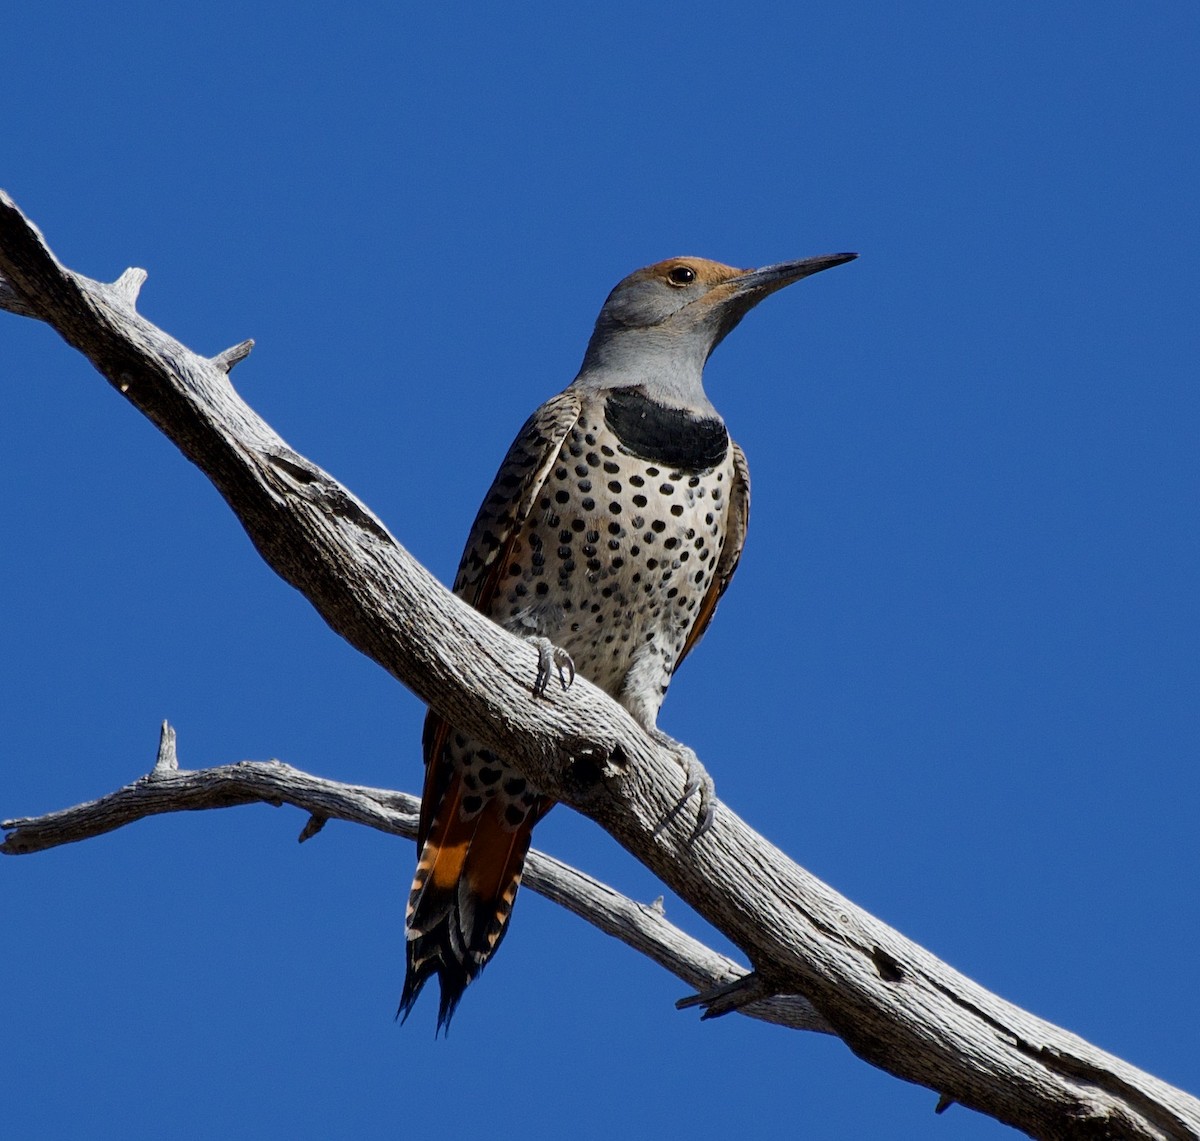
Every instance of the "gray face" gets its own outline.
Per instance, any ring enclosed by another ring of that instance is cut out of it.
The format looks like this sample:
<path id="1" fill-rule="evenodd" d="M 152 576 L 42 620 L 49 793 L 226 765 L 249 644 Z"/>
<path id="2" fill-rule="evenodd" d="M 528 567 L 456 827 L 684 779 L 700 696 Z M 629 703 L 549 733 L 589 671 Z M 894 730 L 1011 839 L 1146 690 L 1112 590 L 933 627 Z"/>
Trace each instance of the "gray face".
<path id="1" fill-rule="evenodd" d="M 705 293 L 709 289 L 697 280 L 687 284 L 669 285 L 660 277 L 635 277 L 624 280 L 612 290 L 602 309 L 598 320 L 608 325 L 630 328 L 642 328 L 661 325 Z"/>
<path id="2" fill-rule="evenodd" d="M 702 388 L 702 369 L 714 345 L 735 322 L 749 306 L 734 308 L 729 304 L 745 271 L 698 258 L 673 258 L 634 272 L 613 289 L 600 313 L 577 383 L 594 388 L 641 387 L 665 404 L 706 414 L 712 410 Z"/>

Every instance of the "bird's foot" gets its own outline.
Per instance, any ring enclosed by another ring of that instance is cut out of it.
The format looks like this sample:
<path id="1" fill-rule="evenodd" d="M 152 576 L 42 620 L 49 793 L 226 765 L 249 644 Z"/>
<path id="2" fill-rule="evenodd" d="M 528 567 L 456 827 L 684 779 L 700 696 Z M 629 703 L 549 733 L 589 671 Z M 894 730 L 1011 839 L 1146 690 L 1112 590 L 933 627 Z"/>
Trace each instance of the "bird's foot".
<path id="1" fill-rule="evenodd" d="M 685 782 L 681 799 L 664 820 L 661 827 L 664 827 L 680 814 L 693 795 L 699 793 L 699 800 L 695 827 L 690 839 L 695 840 L 705 833 L 713 823 L 717 801 L 714 782 L 692 749 L 655 728 L 650 734 L 656 742 L 670 750 L 684 772 Z"/>
<path id="2" fill-rule="evenodd" d="M 551 679 L 556 673 L 564 691 L 568 689 L 575 679 L 576 673 L 573 660 L 567 651 L 554 645 L 549 639 L 539 636 L 531 636 L 525 639 L 538 651 L 538 668 L 533 687 L 533 696 L 544 697 Z"/>

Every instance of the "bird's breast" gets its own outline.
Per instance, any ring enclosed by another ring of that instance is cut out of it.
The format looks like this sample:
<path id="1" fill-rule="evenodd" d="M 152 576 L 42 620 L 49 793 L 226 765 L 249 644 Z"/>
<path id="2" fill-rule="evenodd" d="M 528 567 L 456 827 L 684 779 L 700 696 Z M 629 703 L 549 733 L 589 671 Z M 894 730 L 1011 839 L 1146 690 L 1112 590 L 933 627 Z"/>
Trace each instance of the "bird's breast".
<path id="1" fill-rule="evenodd" d="M 579 673 L 617 696 L 633 663 L 650 651 L 659 662 L 663 690 L 713 578 L 725 535 L 733 470 L 728 438 L 719 419 L 721 449 L 712 444 L 709 430 L 652 435 L 666 421 L 648 416 L 633 435 L 635 447 L 651 439 L 677 447 L 669 458 L 639 456 L 630 445 L 631 432 L 619 433 L 598 401 L 568 434 L 513 548 L 489 614 L 514 632 L 544 635 L 573 655 Z M 617 422 L 637 404 L 617 399 Z M 697 469 L 700 456 L 716 460 L 711 465 Z"/>
<path id="2" fill-rule="evenodd" d="M 604 406 L 604 421 L 624 451 L 631 455 L 679 472 L 695 474 L 714 469 L 723 463 L 729 451 L 729 435 L 720 417 L 699 416 L 684 409 L 668 406 L 653 399 L 640 388 L 631 387 L 613 390 L 607 395 Z"/>

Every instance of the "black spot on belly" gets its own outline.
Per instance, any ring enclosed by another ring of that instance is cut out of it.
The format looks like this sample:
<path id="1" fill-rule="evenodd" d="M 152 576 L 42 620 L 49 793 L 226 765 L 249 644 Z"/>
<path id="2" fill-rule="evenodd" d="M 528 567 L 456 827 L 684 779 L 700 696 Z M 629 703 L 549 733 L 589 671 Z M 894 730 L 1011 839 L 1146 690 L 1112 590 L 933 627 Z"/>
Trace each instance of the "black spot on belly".
<path id="1" fill-rule="evenodd" d="M 518 806 L 510 804 L 505 809 L 504 813 L 505 821 L 512 827 L 516 827 L 523 823 L 527 813 Z"/>
<path id="2" fill-rule="evenodd" d="M 723 422 L 718 418 L 698 417 L 686 411 L 669 407 L 653 400 L 638 388 L 615 389 L 608 397 L 605 406 L 605 420 L 608 427 L 618 438 L 624 450 L 639 458 L 655 462 L 680 472 L 693 473 L 710 470 L 720 464 L 728 453 L 729 437 Z"/>

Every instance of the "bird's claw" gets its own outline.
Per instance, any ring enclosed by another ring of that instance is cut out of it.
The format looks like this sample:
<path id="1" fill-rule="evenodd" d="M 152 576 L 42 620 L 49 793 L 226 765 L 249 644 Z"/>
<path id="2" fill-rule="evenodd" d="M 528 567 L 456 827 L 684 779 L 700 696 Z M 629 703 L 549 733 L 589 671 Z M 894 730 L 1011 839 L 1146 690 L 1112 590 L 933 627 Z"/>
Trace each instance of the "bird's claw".
<path id="1" fill-rule="evenodd" d="M 685 780 L 682 801 L 686 802 L 695 794 L 699 794 L 697 817 L 693 838 L 703 835 L 711 826 L 715 817 L 716 799 L 714 782 L 693 750 L 686 746 L 681 746 L 678 755 L 685 774 Z"/>
<path id="2" fill-rule="evenodd" d="M 533 687 L 533 696 L 544 697 L 552 677 L 556 674 L 564 691 L 574 682 L 576 674 L 574 663 L 569 653 L 561 648 L 556 646 L 546 637 L 532 637 L 527 640 L 538 650 L 538 666 Z"/>
<path id="3" fill-rule="evenodd" d="M 690 839 L 695 840 L 704 834 L 713 824 L 717 802 L 714 783 L 694 751 L 689 747 L 656 730 L 651 734 L 657 741 L 669 749 L 684 772 L 684 787 L 680 800 L 663 821 L 659 828 L 664 828 L 681 813 L 694 794 L 700 794 L 695 826 Z"/>

